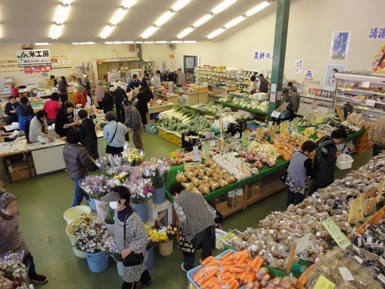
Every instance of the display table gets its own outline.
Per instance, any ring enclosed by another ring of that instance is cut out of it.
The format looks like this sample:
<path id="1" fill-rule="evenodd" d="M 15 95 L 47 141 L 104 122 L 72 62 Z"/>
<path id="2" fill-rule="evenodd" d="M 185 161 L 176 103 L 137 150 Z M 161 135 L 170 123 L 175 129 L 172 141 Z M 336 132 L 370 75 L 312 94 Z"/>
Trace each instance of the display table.
<path id="1" fill-rule="evenodd" d="M 223 102 L 216 100 L 215 103 L 220 104 L 224 106 L 225 106 L 239 110 L 246 111 L 252 113 L 259 114 L 257 115 L 267 116 L 267 113 L 263 111 L 259 110 L 252 109 L 239 106 L 234 104 L 230 102 Z"/>
<path id="2" fill-rule="evenodd" d="M 186 106 L 197 104 L 200 103 L 204 103 L 208 102 L 208 94 L 207 92 L 203 92 L 195 91 L 197 92 L 184 93 L 186 92 L 176 90 L 175 93 L 176 93 L 180 96 L 184 96 L 182 95 L 188 96 L 184 99 L 182 99 L 182 103 L 180 100 L 179 103 Z"/>
<path id="3" fill-rule="evenodd" d="M 156 122 L 156 118 L 159 113 L 170 109 L 174 106 L 174 103 L 168 102 L 163 102 L 162 104 L 154 103 L 156 104 L 151 104 L 148 109 L 149 111 L 147 115 L 147 123 L 154 123 Z"/>
<path id="4" fill-rule="evenodd" d="M 163 94 L 155 92 L 154 95 L 156 100 L 157 99 L 165 100 L 172 103 L 178 103 L 178 94 Z"/>

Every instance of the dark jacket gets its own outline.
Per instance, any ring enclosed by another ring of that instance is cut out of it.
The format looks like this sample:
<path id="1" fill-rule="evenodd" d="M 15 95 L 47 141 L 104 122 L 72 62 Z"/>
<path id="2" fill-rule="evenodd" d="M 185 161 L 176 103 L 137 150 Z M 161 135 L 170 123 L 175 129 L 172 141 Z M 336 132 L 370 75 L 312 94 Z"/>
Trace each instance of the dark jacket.
<path id="1" fill-rule="evenodd" d="M 79 126 L 80 128 L 80 133 L 82 142 L 84 145 L 93 143 L 97 143 L 97 136 L 96 134 L 94 122 L 91 119 L 87 118 L 82 120 Z"/>
<path id="2" fill-rule="evenodd" d="M 136 98 L 137 98 L 138 102 L 137 102 L 136 106 L 138 110 L 142 115 L 143 112 L 143 114 L 148 112 L 148 104 L 150 100 L 154 98 L 153 94 L 148 92 L 142 92 L 138 94 Z"/>
<path id="3" fill-rule="evenodd" d="M 16 110 L 19 105 L 20 105 L 19 102 L 14 102 L 16 103 L 12 104 L 9 102 L 5 104 L 4 111 L 4 112 L 7 116 L 7 124 L 12 124 L 14 122 L 18 122 L 18 120 L 17 113 L 11 113 L 11 111 Z"/>
<path id="4" fill-rule="evenodd" d="M 268 81 L 264 78 L 260 78 L 260 81 L 259 92 L 266 93 L 268 93 Z"/>
<path id="5" fill-rule="evenodd" d="M 90 157 L 88 152 L 83 145 L 79 144 L 67 144 L 63 147 L 63 155 L 66 166 L 68 173 L 72 179 L 84 179 L 88 174 L 88 169 L 93 163 Z"/>
<path id="6" fill-rule="evenodd" d="M 121 107 L 123 101 L 126 100 L 127 100 L 127 96 L 125 92 L 122 88 L 118 87 L 114 92 L 113 94 L 114 96 L 114 100 L 117 107 Z"/>
<path id="7" fill-rule="evenodd" d="M 18 117 L 19 116 L 34 116 L 34 114 L 32 106 L 27 104 L 20 104 L 16 109 Z"/>
<path id="8" fill-rule="evenodd" d="M 135 106 L 131 106 L 130 109 L 125 112 L 126 115 L 125 116 L 126 121 L 125 124 L 126 126 L 134 131 L 135 131 L 143 127 L 143 125 L 140 114 L 138 110 Z"/>
<path id="9" fill-rule="evenodd" d="M 114 104 L 114 100 L 112 95 L 110 91 L 107 91 L 107 93 L 106 91 L 102 100 L 104 113 L 105 112 L 106 113 L 113 110 Z"/>
<path id="10" fill-rule="evenodd" d="M 60 81 L 59 80 L 58 85 L 57 87 L 60 94 L 61 95 L 68 95 L 67 89 L 67 85 L 66 82 L 62 81 Z"/>
<path id="11" fill-rule="evenodd" d="M 136 81 L 132 79 L 131 79 L 127 87 L 127 92 L 128 92 L 135 89 L 135 84 L 140 84 L 140 80 L 138 78 Z"/>
<path id="12" fill-rule="evenodd" d="M 314 168 L 314 178 L 313 182 L 320 187 L 326 187 L 334 182 L 335 165 L 337 158 L 337 148 L 330 136 L 326 136 L 322 138 L 317 142 L 318 147 L 318 151 L 316 155 L 315 163 Z"/>
<path id="13" fill-rule="evenodd" d="M 60 109 L 57 114 L 55 121 L 55 132 L 61 137 L 66 137 L 69 130 L 69 124 L 73 122 L 74 120 L 74 113 L 68 114 L 63 110 L 65 109 Z"/>

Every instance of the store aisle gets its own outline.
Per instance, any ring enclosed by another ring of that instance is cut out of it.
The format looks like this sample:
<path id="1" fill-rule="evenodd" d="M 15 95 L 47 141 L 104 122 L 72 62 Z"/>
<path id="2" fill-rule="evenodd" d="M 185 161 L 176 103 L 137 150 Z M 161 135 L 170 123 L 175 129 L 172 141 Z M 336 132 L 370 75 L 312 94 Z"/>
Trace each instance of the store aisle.
<path id="1" fill-rule="evenodd" d="M 62 216 L 64 211 L 72 204 L 74 186 L 66 172 L 56 174 L 10 184 L 6 183 L 6 187 L 19 198 L 21 210 L 20 221 L 20 228 L 35 259 L 38 271 L 47 275 L 50 281 L 47 285 L 35 288 L 54 289 L 119 289 L 122 282 L 116 271 L 115 265 L 111 260 L 109 270 L 99 274 L 94 274 L 89 271 L 85 260 L 77 258 L 73 255 L 69 240 L 65 233 L 66 224 Z M 250 207 L 246 211 L 240 212 L 226 219 L 222 224 L 225 230 L 236 228 L 243 230 L 248 227 L 257 225 L 259 220 L 263 218 L 273 210 L 285 210 L 286 197 L 285 192 L 282 191 Z M 171 257 L 161 257 L 156 253 L 155 266 L 151 271 L 153 284 L 150 288 L 158 289 L 173 288 L 186 288 L 187 284 L 185 274 L 180 270 L 181 254 L 176 249 Z M 171 151 L 176 150 L 176 146 L 163 139 L 145 133 L 144 144 L 147 151 L 147 156 L 161 156 L 168 157 Z M 370 151 L 356 156 L 353 168 L 357 168 L 366 163 L 370 157 Z M 337 170 L 337 177 L 343 177 L 346 172 Z"/>

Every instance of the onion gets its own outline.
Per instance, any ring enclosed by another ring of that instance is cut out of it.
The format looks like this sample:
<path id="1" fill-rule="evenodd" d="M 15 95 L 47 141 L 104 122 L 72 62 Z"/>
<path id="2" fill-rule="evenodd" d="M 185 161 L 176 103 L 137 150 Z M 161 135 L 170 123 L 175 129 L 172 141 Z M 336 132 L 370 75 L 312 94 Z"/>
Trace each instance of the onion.
<path id="1" fill-rule="evenodd" d="M 272 283 L 275 287 L 279 287 L 281 284 L 281 278 L 276 277 L 276 279 L 275 277 L 272 281 Z"/>
<path id="2" fill-rule="evenodd" d="M 296 287 L 298 282 L 297 278 L 293 277 L 291 277 L 290 280 L 293 286 Z"/>

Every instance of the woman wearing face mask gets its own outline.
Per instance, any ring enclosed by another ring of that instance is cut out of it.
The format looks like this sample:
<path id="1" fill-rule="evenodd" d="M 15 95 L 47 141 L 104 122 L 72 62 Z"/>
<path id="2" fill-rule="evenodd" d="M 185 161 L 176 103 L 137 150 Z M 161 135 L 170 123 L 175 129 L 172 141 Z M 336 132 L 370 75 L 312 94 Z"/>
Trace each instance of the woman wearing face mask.
<path id="1" fill-rule="evenodd" d="M 28 267 L 28 276 L 31 281 L 35 283 L 43 284 L 48 282 L 48 278 L 45 276 L 37 274 L 35 270 L 35 266 L 34 259 L 25 243 L 23 238 L 18 229 L 19 209 L 18 202 L 14 195 L 8 192 L 2 192 L 0 195 L 0 255 L 3 256 L 8 253 L 24 253 L 23 263 Z"/>
<path id="2" fill-rule="evenodd" d="M 108 202 L 118 202 L 118 206 L 115 213 L 115 241 L 123 259 L 132 253 L 138 254 L 142 253 L 144 256 L 144 262 L 135 266 L 125 267 L 125 273 L 123 277 L 123 282 L 122 289 L 139 289 L 152 284 L 151 276 L 146 268 L 145 263 L 147 260 L 147 255 L 146 248 L 148 241 L 148 237 L 146 229 L 142 221 L 138 215 L 133 209 L 130 204 L 130 192 L 128 188 L 123 186 L 117 186 L 112 188 L 109 194 L 102 198 L 103 201 Z"/>

